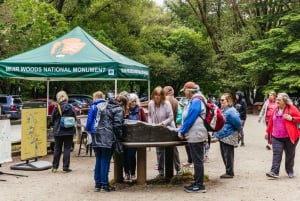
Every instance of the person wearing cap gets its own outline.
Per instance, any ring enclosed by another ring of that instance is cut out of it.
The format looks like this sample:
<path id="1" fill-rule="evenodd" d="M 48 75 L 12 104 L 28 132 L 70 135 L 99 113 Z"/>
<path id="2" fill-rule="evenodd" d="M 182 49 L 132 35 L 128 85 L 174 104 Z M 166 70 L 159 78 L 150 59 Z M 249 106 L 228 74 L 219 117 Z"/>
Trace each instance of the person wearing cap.
<path id="1" fill-rule="evenodd" d="M 148 122 L 152 124 L 156 124 L 160 125 L 165 126 L 175 127 L 174 117 L 171 104 L 170 103 L 166 98 L 165 93 L 162 87 L 158 86 L 153 91 L 151 95 L 151 99 L 148 105 Z M 164 172 L 165 152 L 165 148 L 163 147 L 157 147 L 156 150 L 158 167 L 157 168 L 159 173 L 157 176 L 158 178 L 164 176 Z"/>
<path id="2" fill-rule="evenodd" d="M 188 186 L 184 186 L 184 190 L 189 193 L 198 192 L 205 193 L 206 191 L 203 180 L 204 176 L 204 164 L 203 166 L 204 158 L 204 143 L 208 136 L 208 133 L 203 120 L 200 116 L 205 116 L 206 109 L 204 103 L 198 98 L 194 98 L 202 95 L 199 90 L 199 87 L 195 83 L 190 81 L 190 82 L 185 83 L 184 87 L 181 90 L 185 95 L 189 101 L 184 109 L 182 114 L 183 122 L 178 132 L 178 137 L 181 139 L 186 139 L 188 143 L 189 148 L 193 163 L 194 163 L 194 183 Z"/>
<path id="3" fill-rule="evenodd" d="M 171 103 L 174 119 L 175 124 L 181 124 L 182 119 L 181 115 L 182 116 L 181 110 L 177 100 L 174 97 L 174 90 L 172 86 L 166 86 L 162 89 L 164 90 L 166 95 L 166 99 Z M 174 155 L 174 159 L 173 161 L 177 176 L 182 174 L 180 163 L 179 153 L 177 148 L 175 145 L 173 151 Z"/>

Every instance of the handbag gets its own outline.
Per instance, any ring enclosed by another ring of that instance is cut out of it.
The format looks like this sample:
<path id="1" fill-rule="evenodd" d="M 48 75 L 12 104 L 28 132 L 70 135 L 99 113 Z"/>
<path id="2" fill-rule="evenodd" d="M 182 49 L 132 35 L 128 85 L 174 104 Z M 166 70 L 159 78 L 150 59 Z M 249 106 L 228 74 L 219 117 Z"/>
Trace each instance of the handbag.
<path id="1" fill-rule="evenodd" d="M 60 120 L 60 127 L 67 128 L 75 127 L 76 121 L 75 123 L 75 118 L 70 116 L 62 116 L 62 113 L 60 105 L 58 103 L 58 110 L 61 117 Z"/>
<path id="2" fill-rule="evenodd" d="M 123 151 L 123 146 L 121 142 L 115 137 L 115 141 L 113 146 L 114 150 L 114 152 L 118 154 L 122 154 L 124 150 Z"/>

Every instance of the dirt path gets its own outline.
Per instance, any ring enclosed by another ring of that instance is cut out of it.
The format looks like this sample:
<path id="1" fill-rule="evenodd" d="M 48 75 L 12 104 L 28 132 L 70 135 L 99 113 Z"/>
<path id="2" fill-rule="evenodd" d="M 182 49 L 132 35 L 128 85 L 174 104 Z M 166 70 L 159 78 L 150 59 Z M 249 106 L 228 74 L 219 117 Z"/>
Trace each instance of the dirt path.
<path id="1" fill-rule="evenodd" d="M 64 174 L 60 172 L 53 174 L 50 170 L 40 171 L 22 171 L 10 170 L 10 166 L 20 160 L 16 157 L 14 162 L 3 164 L 0 171 L 28 175 L 28 177 L 17 177 L 6 175 L 0 175 L 0 179 L 6 179 L 6 182 L 0 182 L 0 201 L 45 201 L 49 200 L 62 201 L 85 201 L 100 200 L 119 201 L 123 200 L 130 201 L 156 200 L 189 201 L 195 200 L 214 201 L 220 200 L 225 201 L 281 201 L 286 200 L 293 201 L 300 200 L 300 171 L 299 148 L 296 154 L 295 169 L 295 178 L 289 179 L 284 170 L 284 164 L 281 168 L 280 177 L 276 180 L 269 179 L 264 175 L 270 169 L 272 152 L 265 149 L 264 132 L 264 127 L 257 123 L 257 116 L 249 115 L 246 123 L 245 132 L 245 147 L 240 147 L 235 150 L 235 179 L 219 180 L 219 176 L 224 173 L 224 166 L 220 154 L 218 143 L 212 144 L 209 155 L 209 159 L 205 164 L 205 174 L 209 175 L 209 182 L 206 182 L 207 193 L 203 194 L 188 194 L 183 191 L 183 185 L 167 186 L 158 186 L 154 185 L 142 186 L 129 186 L 110 193 L 98 193 L 94 192 L 93 172 L 94 161 L 94 157 L 76 157 L 77 149 L 73 152 L 71 163 L 72 173 Z M 154 178 L 157 173 L 153 168 L 156 160 L 155 153 L 155 148 L 151 148 L 147 153 L 147 179 Z M 179 148 L 182 163 L 186 161 L 186 156 L 184 148 Z M 52 161 L 52 155 L 49 155 L 40 160 Z"/>

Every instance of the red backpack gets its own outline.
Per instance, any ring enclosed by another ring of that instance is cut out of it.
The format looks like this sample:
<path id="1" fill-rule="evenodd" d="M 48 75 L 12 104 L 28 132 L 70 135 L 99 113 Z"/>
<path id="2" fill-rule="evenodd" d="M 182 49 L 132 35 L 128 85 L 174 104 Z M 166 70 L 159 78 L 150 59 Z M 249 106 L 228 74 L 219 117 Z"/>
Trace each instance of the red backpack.
<path id="1" fill-rule="evenodd" d="M 203 120 L 207 131 L 216 132 L 220 130 L 221 130 L 225 123 L 225 120 L 220 108 L 216 105 L 214 103 L 208 102 L 207 103 L 205 102 L 203 97 L 199 96 L 197 96 L 193 98 L 195 98 L 199 99 L 205 105 L 206 109 L 205 119 L 201 115 L 200 116 Z"/>

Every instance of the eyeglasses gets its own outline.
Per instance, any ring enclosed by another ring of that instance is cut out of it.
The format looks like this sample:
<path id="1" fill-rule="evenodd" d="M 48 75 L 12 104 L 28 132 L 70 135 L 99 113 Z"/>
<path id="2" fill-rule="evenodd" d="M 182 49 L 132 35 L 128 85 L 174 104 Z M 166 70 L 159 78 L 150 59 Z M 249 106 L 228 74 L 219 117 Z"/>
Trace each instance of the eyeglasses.
<path id="1" fill-rule="evenodd" d="M 277 98 L 276 101 L 281 101 L 283 99 Z"/>

